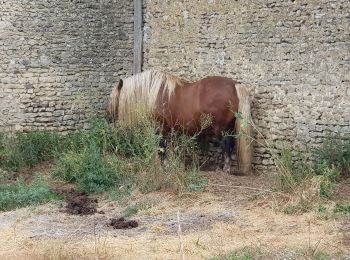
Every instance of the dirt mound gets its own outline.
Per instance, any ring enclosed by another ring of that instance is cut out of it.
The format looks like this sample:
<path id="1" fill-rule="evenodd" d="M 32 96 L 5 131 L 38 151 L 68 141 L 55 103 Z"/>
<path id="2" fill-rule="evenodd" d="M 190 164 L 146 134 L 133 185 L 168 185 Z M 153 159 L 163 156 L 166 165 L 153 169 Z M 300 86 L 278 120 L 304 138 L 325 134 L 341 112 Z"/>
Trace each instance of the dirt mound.
<path id="1" fill-rule="evenodd" d="M 77 215 L 87 215 L 96 213 L 97 211 L 96 209 L 97 199 L 92 199 L 85 193 L 74 193 L 76 194 L 71 194 L 67 199 L 67 201 L 66 212 Z"/>
<path id="2" fill-rule="evenodd" d="M 137 222 L 133 220 L 127 221 L 122 217 L 121 218 L 115 219 L 116 218 L 111 219 L 110 223 L 108 225 L 113 227 L 115 229 L 129 229 L 138 227 L 138 223 Z"/>

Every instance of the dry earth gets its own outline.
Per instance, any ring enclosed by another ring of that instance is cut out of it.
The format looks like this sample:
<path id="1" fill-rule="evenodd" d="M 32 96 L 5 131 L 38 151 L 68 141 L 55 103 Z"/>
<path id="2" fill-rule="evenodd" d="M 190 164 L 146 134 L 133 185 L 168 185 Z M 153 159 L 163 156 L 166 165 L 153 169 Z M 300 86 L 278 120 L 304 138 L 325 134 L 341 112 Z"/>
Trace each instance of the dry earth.
<path id="1" fill-rule="evenodd" d="M 103 200 L 98 201 L 97 213 L 83 216 L 69 214 L 65 211 L 63 202 L 58 202 L 6 212 L 0 214 L 0 259 L 182 259 L 179 251 L 180 239 L 183 243 L 185 259 L 205 259 L 245 247 L 251 247 L 265 253 L 263 259 L 307 259 L 305 251 L 313 253 L 323 251 L 334 255 L 334 259 L 350 259 L 350 219 L 345 217 L 328 220 L 318 218 L 314 213 L 292 216 L 272 211 L 273 200 L 263 199 L 266 190 L 274 186 L 273 181 L 265 176 L 230 176 L 220 172 L 206 172 L 210 184 L 204 192 L 187 194 L 179 197 L 163 192 L 158 192 L 145 195 L 135 194 L 124 204 Z M 115 229 L 108 225 L 112 218 L 118 218 L 128 205 L 136 205 L 148 205 L 130 218 L 138 222 L 138 227 L 127 229 Z M 178 234 L 177 212 L 180 211 L 181 238 Z"/>

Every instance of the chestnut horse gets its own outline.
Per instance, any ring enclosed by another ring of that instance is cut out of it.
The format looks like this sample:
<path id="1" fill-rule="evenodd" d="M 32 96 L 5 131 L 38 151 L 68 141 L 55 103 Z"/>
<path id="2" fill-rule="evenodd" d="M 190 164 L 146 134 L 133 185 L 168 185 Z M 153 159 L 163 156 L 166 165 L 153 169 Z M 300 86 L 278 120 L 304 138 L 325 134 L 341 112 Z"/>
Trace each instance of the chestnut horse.
<path id="1" fill-rule="evenodd" d="M 154 70 L 150 70 L 135 75 L 119 81 L 112 91 L 110 97 L 110 101 L 107 108 L 107 112 L 112 120 L 122 120 L 131 123 L 141 119 L 139 109 L 146 112 L 147 116 L 151 116 L 159 123 L 163 134 L 168 133 L 171 129 L 180 130 L 190 135 L 195 134 L 202 130 L 203 115 L 209 115 L 211 119 L 210 131 L 205 131 L 211 133 L 222 140 L 223 148 L 223 154 L 225 157 L 224 170 L 230 171 L 229 165 L 234 143 L 232 138 L 234 131 L 236 137 L 237 159 L 240 173 L 247 174 L 251 172 L 251 161 L 252 155 L 250 113 L 249 93 L 247 87 L 229 78 L 214 76 L 205 78 L 193 83 L 187 82 L 175 76 Z M 222 133 L 228 133 L 232 135 L 226 135 Z"/>

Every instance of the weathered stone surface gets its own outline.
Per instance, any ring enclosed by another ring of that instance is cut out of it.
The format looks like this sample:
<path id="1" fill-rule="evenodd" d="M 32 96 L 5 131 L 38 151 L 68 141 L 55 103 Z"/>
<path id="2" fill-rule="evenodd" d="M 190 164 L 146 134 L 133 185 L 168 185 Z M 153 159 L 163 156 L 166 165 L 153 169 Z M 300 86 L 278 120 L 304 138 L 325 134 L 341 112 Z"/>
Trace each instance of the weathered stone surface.
<path id="1" fill-rule="evenodd" d="M 20 129 L 25 130 L 56 129 L 62 131 L 78 128 L 84 125 L 85 117 L 79 117 L 87 111 L 102 112 L 112 87 L 119 77 L 132 74 L 133 22 L 133 1 L 121 0 L 86 1 L 68 0 L 53 1 L 43 0 L 34 1 L 26 0 L 17 1 L 1 0 L 0 5 L 0 130 Z M 65 111 L 72 111 L 67 117 Z"/>
<path id="2" fill-rule="evenodd" d="M 240 80 L 252 87 L 253 102 L 252 107 L 254 120 L 260 133 L 270 141 L 286 142 L 301 149 L 317 145 L 328 132 L 343 134 L 350 134 L 350 98 L 349 94 L 350 80 L 350 18 L 349 14 L 350 2 L 346 0 L 274 1 L 262 0 L 244 1 L 221 0 L 209 1 L 205 0 L 163 1 L 145 0 L 144 49 L 144 68 L 157 68 L 191 80 L 195 80 L 210 75 L 224 75 Z M 254 160 L 257 166 L 273 164 L 269 150 L 257 144 Z M 263 140 L 257 132 L 254 137 L 262 144 Z"/>

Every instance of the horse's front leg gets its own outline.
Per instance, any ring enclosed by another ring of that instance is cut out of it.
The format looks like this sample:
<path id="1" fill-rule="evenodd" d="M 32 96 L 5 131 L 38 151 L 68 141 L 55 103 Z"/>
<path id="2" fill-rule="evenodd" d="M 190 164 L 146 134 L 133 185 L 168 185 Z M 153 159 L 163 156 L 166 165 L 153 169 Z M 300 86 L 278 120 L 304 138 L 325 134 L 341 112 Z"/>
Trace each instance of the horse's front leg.
<path id="1" fill-rule="evenodd" d="M 232 136 L 223 136 L 221 140 L 222 155 L 223 165 L 223 171 L 227 173 L 231 173 L 231 157 L 234 147 L 234 140 Z"/>
<path id="2" fill-rule="evenodd" d="M 162 136 L 159 143 L 158 154 L 158 156 L 160 160 L 161 165 L 164 165 L 166 161 L 167 157 L 167 152 L 166 154 L 167 148 L 167 140 L 165 136 Z"/>

